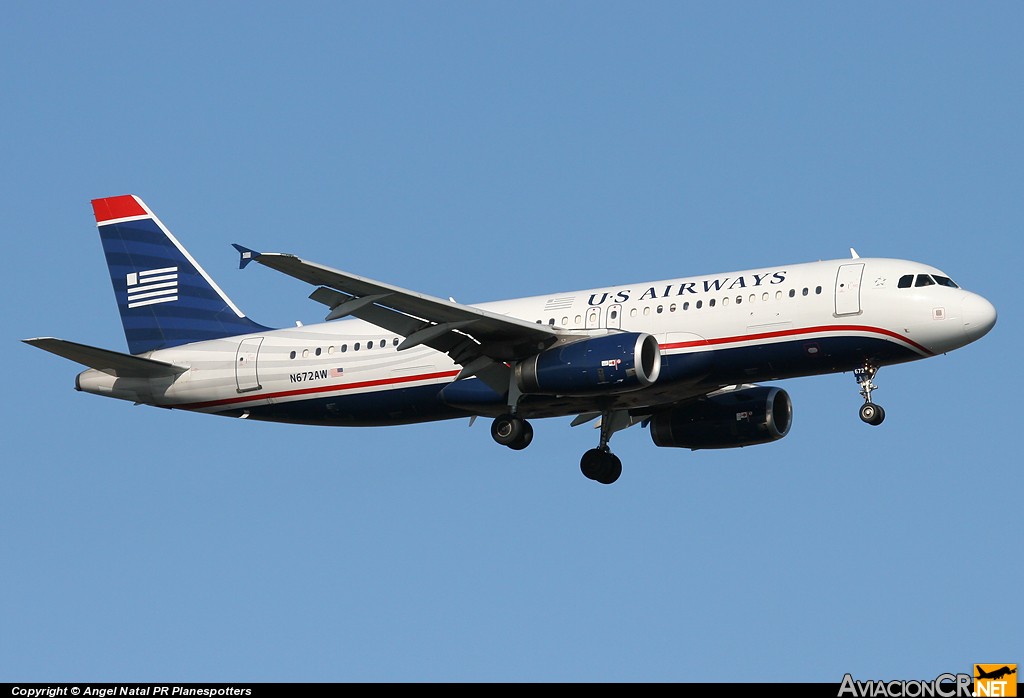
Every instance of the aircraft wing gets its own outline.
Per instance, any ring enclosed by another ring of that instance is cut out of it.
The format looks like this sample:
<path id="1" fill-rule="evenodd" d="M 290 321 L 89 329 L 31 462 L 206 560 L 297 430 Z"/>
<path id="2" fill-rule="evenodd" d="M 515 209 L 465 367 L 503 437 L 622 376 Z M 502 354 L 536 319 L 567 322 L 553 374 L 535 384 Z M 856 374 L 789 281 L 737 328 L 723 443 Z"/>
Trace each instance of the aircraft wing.
<path id="1" fill-rule="evenodd" d="M 503 392 L 508 388 L 508 369 L 503 362 L 526 358 L 558 341 L 559 336 L 553 328 L 419 293 L 307 261 L 290 254 L 256 252 L 237 244 L 233 246 L 241 253 L 240 269 L 253 261 L 319 287 L 309 297 L 331 308 L 326 320 L 353 316 L 405 337 L 397 349 L 402 350 L 422 344 L 448 354 L 455 362 L 465 366 L 458 378 L 476 375 Z"/>

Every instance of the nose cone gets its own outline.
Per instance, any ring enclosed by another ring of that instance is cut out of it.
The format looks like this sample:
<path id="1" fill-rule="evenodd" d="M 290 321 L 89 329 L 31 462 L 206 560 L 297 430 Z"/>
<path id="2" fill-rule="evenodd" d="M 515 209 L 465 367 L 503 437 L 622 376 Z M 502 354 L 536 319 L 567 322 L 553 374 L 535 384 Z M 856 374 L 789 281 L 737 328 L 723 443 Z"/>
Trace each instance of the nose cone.
<path id="1" fill-rule="evenodd" d="M 996 322 L 997 312 L 994 306 L 986 299 L 973 293 L 968 293 L 963 300 L 961 310 L 961 316 L 963 320 L 964 331 L 970 342 L 979 339 L 990 331 Z"/>

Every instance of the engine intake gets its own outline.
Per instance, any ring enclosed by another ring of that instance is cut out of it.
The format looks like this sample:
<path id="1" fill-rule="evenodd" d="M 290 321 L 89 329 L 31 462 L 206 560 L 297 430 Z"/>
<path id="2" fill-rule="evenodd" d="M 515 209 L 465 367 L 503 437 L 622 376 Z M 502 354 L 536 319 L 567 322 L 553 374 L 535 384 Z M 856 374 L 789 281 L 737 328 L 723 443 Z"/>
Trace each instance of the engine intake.
<path id="1" fill-rule="evenodd" d="M 661 447 L 681 447 L 693 450 L 741 447 L 772 442 L 782 438 L 788 434 L 792 423 L 792 403 L 787 393 L 780 388 L 759 386 L 717 394 L 655 415 L 650 422 L 650 432 L 655 445 Z"/>
<path id="2" fill-rule="evenodd" d="M 573 396 L 586 396 L 602 393 L 612 394 L 637 390 L 653 384 L 659 377 L 661 365 L 660 347 L 654 336 L 646 333 L 618 333 L 610 335 L 581 340 L 542 352 L 516 365 L 515 374 L 518 387 L 523 393 L 532 393 Z"/>

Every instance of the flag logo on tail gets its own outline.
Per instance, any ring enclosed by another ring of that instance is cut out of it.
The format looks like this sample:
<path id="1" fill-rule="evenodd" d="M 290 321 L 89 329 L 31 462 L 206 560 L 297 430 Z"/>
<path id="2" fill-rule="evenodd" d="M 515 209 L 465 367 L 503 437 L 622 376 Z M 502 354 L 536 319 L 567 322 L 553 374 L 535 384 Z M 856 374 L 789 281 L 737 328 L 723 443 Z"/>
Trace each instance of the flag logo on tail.
<path id="1" fill-rule="evenodd" d="M 128 298 L 128 308 L 132 308 L 160 303 L 176 301 L 178 297 L 178 267 L 175 266 L 130 273 L 126 275 Z"/>

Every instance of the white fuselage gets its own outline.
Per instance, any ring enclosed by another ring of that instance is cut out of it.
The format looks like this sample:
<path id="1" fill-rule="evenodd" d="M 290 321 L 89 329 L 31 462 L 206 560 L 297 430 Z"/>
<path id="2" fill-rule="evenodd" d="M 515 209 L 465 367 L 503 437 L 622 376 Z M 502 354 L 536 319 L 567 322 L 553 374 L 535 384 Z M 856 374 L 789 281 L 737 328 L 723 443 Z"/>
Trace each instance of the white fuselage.
<path id="1" fill-rule="evenodd" d="M 665 364 L 659 381 L 643 389 L 603 398 L 600 407 L 637 409 L 685 399 L 725 385 L 850 370 L 870 359 L 877 366 L 924 358 L 962 347 L 989 331 L 996 313 L 984 298 L 951 285 L 899 286 L 899 279 L 923 274 L 946 278 L 939 270 L 912 261 L 872 258 L 853 258 L 598 288 L 480 304 L 479 308 L 586 336 L 620 331 L 649 333 L 657 339 Z M 503 405 L 447 406 L 437 393 L 454 380 L 461 368 L 445 354 L 423 346 L 397 351 L 402 338 L 358 319 L 342 320 L 195 343 L 152 352 L 147 357 L 189 369 L 174 378 L 119 378 L 91 369 L 80 374 L 76 385 L 84 391 L 153 405 L 273 420 L 346 425 L 399 423 L 498 412 Z M 527 415 L 548 416 L 579 413 L 592 407 L 587 400 L 527 396 L 523 403 Z M 714 357 L 701 372 L 678 370 L 689 354 Z"/>

